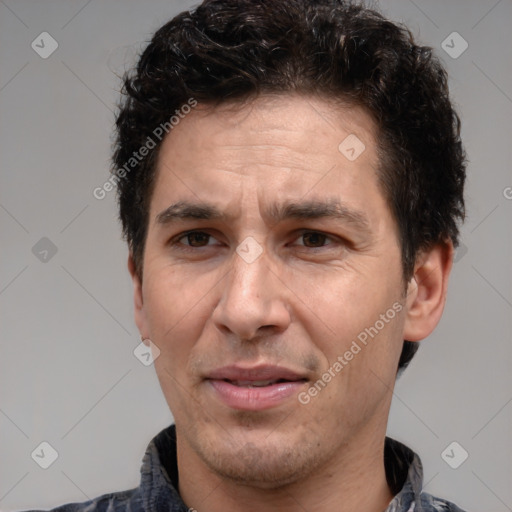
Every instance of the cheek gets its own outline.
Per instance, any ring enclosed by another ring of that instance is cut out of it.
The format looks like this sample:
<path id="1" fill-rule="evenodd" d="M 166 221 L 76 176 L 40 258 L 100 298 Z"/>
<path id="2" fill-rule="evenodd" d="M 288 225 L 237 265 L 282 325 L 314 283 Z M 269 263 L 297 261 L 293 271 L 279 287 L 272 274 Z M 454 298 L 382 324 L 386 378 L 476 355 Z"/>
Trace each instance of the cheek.
<path id="1" fill-rule="evenodd" d="M 309 317 L 310 328 L 327 330 L 332 338 L 339 340 L 347 339 L 354 336 L 371 321 L 375 321 L 374 317 L 381 304 L 385 304 L 385 291 L 370 284 L 371 279 L 363 272 L 358 269 L 341 266 L 329 272 L 323 272 L 301 273 L 293 284 L 293 289 L 298 290 L 297 297 L 306 307 L 303 312 Z"/>
<path id="2" fill-rule="evenodd" d="M 176 415 L 181 410 L 190 408 L 194 402 L 189 401 L 193 383 L 189 369 L 190 363 L 196 356 L 197 342 L 201 337 L 205 324 L 211 316 L 211 299 L 215 280 L 204 277 L 195 280 L 182 270 L 176 272 L 168 268 L 157 272 L 148 272 L 144 288 L 146 309 L 151 339 L 160 350 L 160 355 L 154 362 L 155 370 L 165 397 L 171 410 Z"/>
<path id="3" fill-rule="evenodd" d="M 322 277 L 316 275 L 309 278 L 303 274 L 301 290 L 311 290 L 311 293 L 303 293 L 301 298 L 308 307 L 303 309 L 303 316 L 299 321 L 305 324 L 316 349 L 323 354 L 322 359 L 327 360 L 327 366 L 331 367 L 341 356 L 344 360 L 342 373 L 351 381 L 372 378 L 370 370 L 378 374 L 382 373 L 384 380 L 395 371 L 395 367 L 403 342 L 402 335 L 404 318 L 398 286 L 400 273 L 399 267 L 395 272 L 384 273 L 361 271 L 354 269 L 342 269 L 338 272 Z M 380 274 L 383 278 L 378 280 Z"/>
<path id="4" fill-rule="evenodd" d="M 403 314 L 397 314 L 391 303 L 388 308 L 380 308 L 368 304 L 363 317 L 360 313 L 362 308 L 348 308 L 340 315 L 337 323 L 338 333 L 327 340 L 318 338 L 317 346 L 325 355 L 326 365 L 318 378 L 305 393 L 311 394 L 311 416 L 315 416 L 323 427 L 330 422 L 337 425 L 337 429 L 351 430 L 370 420 L 378 410 L 384 417 L 391 399 L 402 342 L 400 331 L 403 321 Z M 380 319 L 380 314 L 386 314 L 387 323 Z M 359 315 L 358 321 L 354 320 L 355 315 Z"/>
<path id="5" fill-rule="evenodd" d="M 194 343 L 199 337 L 205 323 L 211 315 L 212 307 L 210 303 L 216 280 L 212 277 L 202 276 L 199 281 L 189 271 L 175 270 L 168 267 L 158 271 L 148 272 L 143 291 L 144 295 L 144 302 L 152 340 L 163 353 L 172 353 L 173 361 L 181 358 L 182 354 L 192 349 Z"/>

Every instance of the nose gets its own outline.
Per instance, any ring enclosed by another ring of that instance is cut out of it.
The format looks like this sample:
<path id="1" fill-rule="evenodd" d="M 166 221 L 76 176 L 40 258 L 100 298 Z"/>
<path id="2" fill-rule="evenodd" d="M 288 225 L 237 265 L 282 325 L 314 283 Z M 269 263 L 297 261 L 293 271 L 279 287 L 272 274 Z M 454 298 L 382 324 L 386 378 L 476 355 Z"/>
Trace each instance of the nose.
<path id="1" fill-rule="evenodd" d="M 274 334 L 284 332 L 289 325 L 291 320 L 290 313 L 287 306 L 286 296 L 288 289 L 280 279 L 276 271 L 271 270 L 265 250 L 255 261 L 247 262 L 238 253 L 234 253 L 230 271 L 221 282 L 222 290 L 220 299 L 213 312 L 212 317 L 214 324 L 221 333 L 242 341 L 249 341 L 263 334 Z"/>

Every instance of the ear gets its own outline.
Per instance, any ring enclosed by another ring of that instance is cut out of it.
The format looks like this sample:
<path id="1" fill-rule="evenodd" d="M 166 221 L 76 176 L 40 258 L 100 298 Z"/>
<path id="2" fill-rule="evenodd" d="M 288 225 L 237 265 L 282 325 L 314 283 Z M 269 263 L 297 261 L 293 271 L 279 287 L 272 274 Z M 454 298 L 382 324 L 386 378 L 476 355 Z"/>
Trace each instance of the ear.
<path id="1" fill-rule="evenodd" d="M 132 254 L 130 253 L 128 260 L 128 267 L 132 280 L 134 288 L 134 314 L 135 322 L 143 339 L 150 338 L 147 320 L 143 301 L 142 286 L 142 279 L 138 276 Z"/>
<path id="2" fill-rule="evenodd" d="M 421 253 L 417 259 L 413 275 L 408 286 L 406 302 L 406 318 L 404 326 L 404 339 L 410 341 L 419 341 L 427 337 L 437 325 L 442 315 L 446 300 L 448 282 L 453 262 L 454 248 L 451 240 L 446 240 Z"/>

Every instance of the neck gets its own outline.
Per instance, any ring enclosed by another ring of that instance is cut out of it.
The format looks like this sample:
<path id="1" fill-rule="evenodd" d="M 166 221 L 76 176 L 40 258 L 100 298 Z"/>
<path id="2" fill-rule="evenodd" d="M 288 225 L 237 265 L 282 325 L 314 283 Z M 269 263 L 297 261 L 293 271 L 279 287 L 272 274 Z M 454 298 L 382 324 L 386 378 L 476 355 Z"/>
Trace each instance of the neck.
<path id="1" fill-rule="evenodd" d="M 179 491 L 187 506 L 202 512 L 257 512 L 264 510 L 271 512 L 301 512 L 305 510 L 319 512 L 336 510 L 342 512 L 352 512 L 356 510 L 365 510 L 369 512 L 381 512 L 386 509 L 393 496 L 387 484 L 384 466 L 384 441 L 385 433 L 374 434 L 369 440 L 354 439 L 344 445 L 341 453 L 333 453 L 333 457 L 308 476 L 289 484 L 271 489 L 248 485 L 221 477 L 210 470 L 177 432 L 177 440 L 179 479 Z"/>

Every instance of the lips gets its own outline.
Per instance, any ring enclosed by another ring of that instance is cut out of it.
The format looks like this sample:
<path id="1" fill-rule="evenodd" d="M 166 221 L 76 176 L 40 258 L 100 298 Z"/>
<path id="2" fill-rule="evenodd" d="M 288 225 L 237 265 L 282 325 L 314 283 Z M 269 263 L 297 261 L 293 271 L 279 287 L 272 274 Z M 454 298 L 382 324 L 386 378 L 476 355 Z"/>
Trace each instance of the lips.
<path id="1" fill-rule="evenodd" d="M 278 380 L 289 381 L 295 381 L 307 378 L 303 375 L 285 367 L 270 365 L 262 365 L 251 367 L 247 367 L 235 365 L 233 366 L 228 366 L 214 370 L 207 375 L 207 379 L 247 382 L 278 381 Z"/>
<path id="2" fill-rule="evenodd" d="M 290 382 L 284 379 L 275 380 L 271 380 L 251 381 L 252 380 L 240 381 L 238 380 L 234 381 L 227 379 L 226 381 L 236 386 L 241 387 L 246 387 L 250 388 L 255 387 L 265 387 L 274 384 L 282 382 Z"/>
<path id="3" fill-rule="evenodd" d="M 304 375 L 287 368 L 269 365 L 261 365 L 256 367 L 227 366 L 213 371 L 207 375 L 206 380 L 216 399 L 220 400 L 223 404 L 234 409 L 255 411 L 272 408 L 282 404 L 300 391 L 308 380 Z"/>

